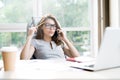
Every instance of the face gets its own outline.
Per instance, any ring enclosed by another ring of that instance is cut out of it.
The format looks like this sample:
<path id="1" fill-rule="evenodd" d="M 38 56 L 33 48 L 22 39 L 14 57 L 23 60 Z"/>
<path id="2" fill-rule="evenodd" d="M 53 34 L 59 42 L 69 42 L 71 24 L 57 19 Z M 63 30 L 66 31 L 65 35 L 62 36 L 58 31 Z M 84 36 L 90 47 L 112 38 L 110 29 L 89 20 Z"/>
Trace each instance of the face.
<path id="1" fill-rule="evenodd" d="M 43 28 L 44 36 L 51 37 L 54 35 L 56 28 L 56 26 L 54 20 L 50 19 L 48 19 L 45 21 L 45 25 L 44 23 Z"/>

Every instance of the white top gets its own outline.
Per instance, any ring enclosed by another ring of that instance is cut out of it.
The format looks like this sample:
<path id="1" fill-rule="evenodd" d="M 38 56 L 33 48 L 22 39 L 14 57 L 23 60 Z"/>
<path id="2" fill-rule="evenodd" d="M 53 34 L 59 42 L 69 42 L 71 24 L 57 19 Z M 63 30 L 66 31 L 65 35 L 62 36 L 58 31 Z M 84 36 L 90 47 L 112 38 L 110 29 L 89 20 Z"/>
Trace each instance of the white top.
<path id="1" fill-rule="evenodd" d="M 51 45 L 50 46 L 50 42 L 45 41 L 41 39 L 42 40 L 38 39 L 32 39 L 31 46 L 32 44 L 35 48 L 35 53 L 34 54 L 35 58 L 40 59 L 65 59 L 64 51 L 63 50 L 61 45 L 57 46 L 59 45 L 55 45 L 57 44 L 53 41 L 51 41 Z M 52 44 L 52 49 L 51 47 Z"/>

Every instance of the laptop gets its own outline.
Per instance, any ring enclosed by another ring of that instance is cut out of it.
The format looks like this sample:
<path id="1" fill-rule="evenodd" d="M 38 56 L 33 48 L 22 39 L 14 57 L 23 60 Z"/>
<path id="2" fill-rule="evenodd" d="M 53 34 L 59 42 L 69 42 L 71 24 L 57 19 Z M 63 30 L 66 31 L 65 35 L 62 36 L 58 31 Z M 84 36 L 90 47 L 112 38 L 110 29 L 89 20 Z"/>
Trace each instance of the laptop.
<path id="1" fill-rule="evenodd" d="M 111 28 L 109 27 L 105 29 L 105 31 L 102 42 L 101 43 L 100 48 L 98 52 L 98 54 L 95 60 L 93 61 L 86 62 L 80 63 L 78 63 L 71 65 L 71 67 L 81 69 L 92 71 L 95 71 L 107 69 L 118 67 L 120 67 L 120 28 Z"/>

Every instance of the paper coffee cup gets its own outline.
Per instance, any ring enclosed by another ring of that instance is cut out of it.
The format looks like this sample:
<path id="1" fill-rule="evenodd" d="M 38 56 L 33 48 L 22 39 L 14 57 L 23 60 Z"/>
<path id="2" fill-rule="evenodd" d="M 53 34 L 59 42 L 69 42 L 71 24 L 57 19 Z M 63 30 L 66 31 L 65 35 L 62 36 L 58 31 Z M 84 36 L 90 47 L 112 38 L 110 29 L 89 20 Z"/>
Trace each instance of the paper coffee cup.
<path id="1" fill-rule="evenodd" d="M 14 71 L 15 70 L 16 56 L 17 52 L 17 48 L 15 47 L 2 47 L 1 50 L 3 62 L 4 67 L 4 71 Z"/>

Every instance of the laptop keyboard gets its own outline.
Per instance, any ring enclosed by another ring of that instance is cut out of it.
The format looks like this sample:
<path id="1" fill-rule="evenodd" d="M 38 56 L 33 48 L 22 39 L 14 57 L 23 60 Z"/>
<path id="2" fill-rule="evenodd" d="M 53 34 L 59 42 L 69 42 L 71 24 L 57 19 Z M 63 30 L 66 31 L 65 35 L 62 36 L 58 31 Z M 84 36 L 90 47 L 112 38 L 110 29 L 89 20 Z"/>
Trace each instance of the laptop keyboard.
<path id="1" fill-rule="evenodd" d="M 85 67 L 92 67 L 90 68 L 94 67 L 94 64 L 90 64 L 92 65 L 85 65 Z"/>

